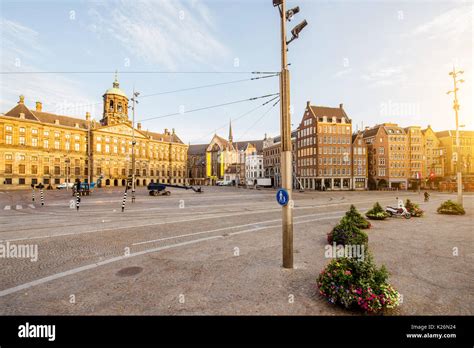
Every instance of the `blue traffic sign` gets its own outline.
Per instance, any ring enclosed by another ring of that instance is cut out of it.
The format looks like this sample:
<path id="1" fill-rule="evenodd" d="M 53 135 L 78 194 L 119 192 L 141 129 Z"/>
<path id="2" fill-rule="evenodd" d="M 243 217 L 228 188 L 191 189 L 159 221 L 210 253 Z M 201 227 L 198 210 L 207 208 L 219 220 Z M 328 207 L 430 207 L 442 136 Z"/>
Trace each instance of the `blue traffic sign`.
<path id="1" fill-rule="evenodd" d="M 277 202 L 282 206 L 286 206 L 288 204 L 289 200 L 289 196 L 288 192 L 284 189 L 280 189 L 277 191 L 276 198 Z"/>

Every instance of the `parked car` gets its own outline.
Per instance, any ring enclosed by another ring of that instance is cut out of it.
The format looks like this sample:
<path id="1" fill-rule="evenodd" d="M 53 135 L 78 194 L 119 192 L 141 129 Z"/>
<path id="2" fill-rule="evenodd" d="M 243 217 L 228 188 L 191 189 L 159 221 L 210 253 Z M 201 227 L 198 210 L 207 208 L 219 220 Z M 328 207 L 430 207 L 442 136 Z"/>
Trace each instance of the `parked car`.
<path id="1" fill-rule="evenodd" d="M 56 186 L 57 189 L 64 189 L 68 188 L 72 189 L 74 187 L 74 183 L 63 183 Z"/>

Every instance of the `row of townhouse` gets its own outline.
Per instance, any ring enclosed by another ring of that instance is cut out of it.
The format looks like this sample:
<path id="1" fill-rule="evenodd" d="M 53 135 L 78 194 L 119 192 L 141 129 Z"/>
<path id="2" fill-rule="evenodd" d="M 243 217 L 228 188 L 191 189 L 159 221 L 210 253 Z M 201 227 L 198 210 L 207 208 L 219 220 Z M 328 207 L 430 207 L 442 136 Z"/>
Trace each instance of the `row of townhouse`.
<path id="1" fill-rule="evenodd" d="M 342 104 L 337 107 L 315 106 L 308 101 L 298 128 L 292 132 L 294 187 L 313 190 L 355 190 L 391 188 L 396 189 L 407 189 L 420 186 L 434 188 L 441 181 L 451 180 L 458 163 L 467 181 L 474 178 L 473 168 L 471 160 L 474 154 L 474 131 L 460 131 L 460 147 L 456 146 L 455 132 L 451 131 L 434 132 L 429 125 L 425 130 L 418 126 L 402 127 L 394 123 L 383 123 L 354 132 L 352 128 L 352 121 L 345 112 Z M 280 146 L 279 137 L 265 138 L 263 145 L 263 160 L 266 177 L 272 178 L 276 188 L 281 184 L 280 169 Z"/>

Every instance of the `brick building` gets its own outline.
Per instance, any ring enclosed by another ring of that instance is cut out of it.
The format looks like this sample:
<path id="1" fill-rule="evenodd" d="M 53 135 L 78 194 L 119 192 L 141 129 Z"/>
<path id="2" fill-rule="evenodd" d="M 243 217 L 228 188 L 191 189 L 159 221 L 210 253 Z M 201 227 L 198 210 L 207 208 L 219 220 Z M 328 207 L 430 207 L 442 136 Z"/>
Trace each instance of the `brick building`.
<path id="1" fill-rule="evenodd" d="M 367 145 L 364 140 L 363 134 L 360 130 L 352 135 L 351 159 L 352 175 L 352 183 L 351 188 L 357 190 L 362 190 L 368 188 L 368 174 Z"/>
<path id="2" fill-rule="evenodd" d="M 273 137 L 275 138 L 265 136 L 265 138 L 263 141 L 263 157 L 264 173 L 264 177 L 272 179 L 272 184 L 275 189 L 281 187 L 281 137 L 279 136 Z M 295 130 L 291 132 L 292 148 L 292 156 L 293 178 L 293 188 L 300 187 L 295 174 L 296 172 L 296 139 L 297 131 Z"/>
<path id="3" fill-rule="evenodd" d="M 363 137 L 367 145 L 368 157 L 369 180 L 368 185 L 369 189 L 378 189 L 388 187 L 393 188 L 404 189 L 408 189 L 408 178 L 410 170 L 409 165 L 409 153 L 407 135 L 404 129 L 393 123 L 382 123 L 371 128 L 367 127 L 363 133 Z"/>
<path id="4" fill-rule="evenodd" d="M 300 125 L 297 130 L 296 148 L 297 158 L 296 174 L 304 189 L 314 189 L 347 190 L 351 189 L 352 174 L 351 161 L 352 128 L 351 121 L 343 109 L 343 103 L 336 108 L 310 105 L 308 100 Z"/>

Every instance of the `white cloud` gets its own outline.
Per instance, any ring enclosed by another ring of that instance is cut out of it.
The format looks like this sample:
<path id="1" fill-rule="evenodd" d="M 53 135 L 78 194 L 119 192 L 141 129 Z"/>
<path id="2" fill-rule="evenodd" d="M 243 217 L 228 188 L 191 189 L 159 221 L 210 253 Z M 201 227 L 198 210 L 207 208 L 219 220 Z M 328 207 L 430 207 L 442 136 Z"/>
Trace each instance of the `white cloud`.
<path id="1" fill-rule="evenodd" d="M 182 66 L 188 67 L 193 64 L 206 64 L 213 67 L 217 59 L 225 57 L 229 54 L 228 48 L 218 40 L 215 34 L 215 25 L 211 14 L 208 8 L 198 1 L 186 2 L 161 0 L 157 1 L 125 1 L 118 2 L 94 3 L 88 13 L 92 22 L 86 25 L 90 30 L 94 32 L 102 39 L 112 38 L 119 41 L 129 53 L 138 57 L 145 62 L 159 65 L 163 68 L 174 70 Z"/>
<path id="2" fill-rule="evenodd" d="M 335 78 L 340 78 L 345 75 L 350 74 L 352 72 L 352 68 L 348 68 L 341 70 L 337 72 L 332 76 Z"/>
<path id="3" fill-rule="evenodd" d="M 1 80 L 0 89 L 0 102 L 1 112 L 5 112 L 17 104 L 19 94 L 23 94 L 28 107 L 34 108 L 34 101 L 43 101 L 43 111 L 62 113 L 73 116 L 84 117 L 86 111 L 95 111 L 90 107 L 77 107 L 81 105 L 94 103 L 98 101 L 89 97 L 77 82 L 59 74 L 5 74 L 0 76 Z M 32 71 L 39 72 L 43 71 L 35 63 L 38 59 L 53 56 L 51 52 L 39 42 L 39 33 L 32 29 L 17 22 L 0 18 L 0 35 L 1 39 L 0 70 L 4 72 L 23 72 Z"/>
<path id="4" fill-rule="evenodd" d="M 404 68 L 401 66 L 388 66 L 390 67 L 374 68 L 370 69 L 368 73 L 362 75 L 363 79 L 369 82 L 369 87 L 387 86 L 396 84 L 401 83 L 407 80 L 407 77 L 404 72 Z"/>
<path id="5" fill-rule="evenodd" d="M 455 7 L 437 16 L 431 20 L 416 27 L 412 32 L 413 35 L 427 35 L 429 39 L 439 39 L 441 38 L 453 40 L 460 40 L 463 33 L 472 32 L 473 14 L 473 5 L 468 3 Z"/>

